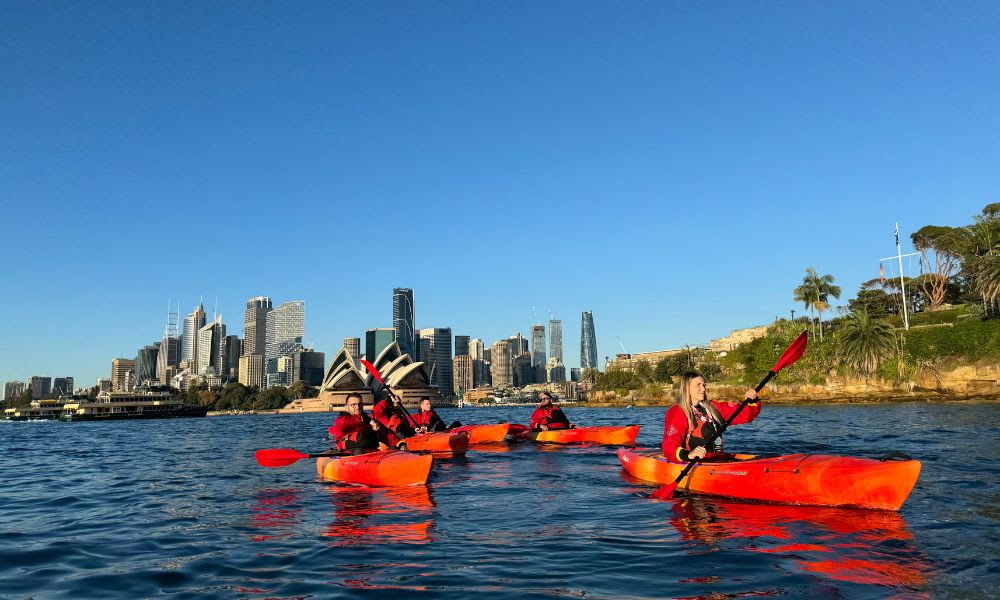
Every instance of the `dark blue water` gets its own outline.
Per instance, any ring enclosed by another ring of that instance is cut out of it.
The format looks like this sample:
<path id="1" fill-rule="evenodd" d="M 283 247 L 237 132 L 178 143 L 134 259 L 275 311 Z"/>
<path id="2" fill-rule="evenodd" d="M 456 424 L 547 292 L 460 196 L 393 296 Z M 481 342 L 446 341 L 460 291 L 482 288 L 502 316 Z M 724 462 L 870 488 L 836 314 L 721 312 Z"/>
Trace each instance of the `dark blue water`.
<path id="1" fill-rule="evenodd" d="M 871 456 L 900 450 L 924 461 L 918 485 L 900 513 L 748 504 L 693 496 L 660 504 L 644 497 L 655 488 L 624 476 L 612 448 L 511 444 L 468 453 L 466 457 L 436 461 L 428 486 L 388 490 L 340 486 L 317 480 L 312 460 L 281 469 L 258 468 L 252 451 L 267 447 L 291 447 L 306 451 L 322 451 L 329 415 L 219 417 L 124 423 L 0 423 L 0 598 L 65 598 L 218 597 L 228 598 L 427 597 L 604 598 L 779 596 L 837 598 L 988 597 L 1000 596 L 1000 491 L 998 459 L 1000 404 L 898 404 L 767 408 L 758 421 L 729 431 L 726 449 L 770 453 L 815 452 Z M 580 424 L 641 423 L 640 444 L 658 445 L 664 409 L 568 409 L 571 419 Z M 446 422 L 527 421 L 530 408 L 441 410 Z"/>

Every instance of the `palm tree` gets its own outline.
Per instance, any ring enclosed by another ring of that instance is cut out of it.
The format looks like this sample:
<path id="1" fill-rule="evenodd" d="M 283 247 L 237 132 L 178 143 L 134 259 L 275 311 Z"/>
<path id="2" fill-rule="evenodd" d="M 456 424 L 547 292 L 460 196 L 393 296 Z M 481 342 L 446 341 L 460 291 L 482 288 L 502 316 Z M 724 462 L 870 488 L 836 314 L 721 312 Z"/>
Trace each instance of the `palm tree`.
<path id="1" fill-rule="evenodd" d="M 841 292 L 841 288 L 833 284 L 834 277 L 828 274 L 820 276 L 814 268 L 809 267 L 801 285 L 794 290 L 794 300 L 803 302 L 806 308 L 813 314 L 818 311 L 820 324 L 819 333 L 819 340 L 823 340 L 822 323 L 822 312 L 830 308 L 829 297 L 839 299 Z"/>
<path id="2" fill-rule="evenodd" d="M 896 351 L 895 335 L 891 326 L 883 321 L 871 318 L 865 309 L 860 309 L 851 313 L 847 318 L 841 330 L 841 354 L 845 362 L 856 372 L 864 375 L 867 383 L 869 377 L 876 372 L 882 361 L 893 356 Z"/>
<path id="3" fill-rule="evenodd" d="M 984 301 L 989 303 L 993 308 L 1000 299 L 1000 255 L 989 255 L 981 258 L 978 267 L 976 275 L 976 283 L 978 290 L 982 296 Z"/>

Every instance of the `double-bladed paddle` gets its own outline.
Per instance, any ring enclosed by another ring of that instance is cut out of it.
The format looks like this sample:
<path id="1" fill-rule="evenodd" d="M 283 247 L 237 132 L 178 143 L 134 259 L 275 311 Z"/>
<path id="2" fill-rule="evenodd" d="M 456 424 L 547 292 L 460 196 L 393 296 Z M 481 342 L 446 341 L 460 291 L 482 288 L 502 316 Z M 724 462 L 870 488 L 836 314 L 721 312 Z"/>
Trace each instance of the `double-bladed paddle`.
<path id="1" fill-rule="evenodd" d="M 371 363 L 365 359 L 361 359 L 361 362 L 364 366 L 381 386 L 384 389 L 392 396 L 392 393 L 380 375 L 376 367 Z M 408 420 L 412 420 L 412 419 L 401 400 L 399 406 L 405 416 L 406 416 Z"/>
<path id="2" fill-rule="evenodd" d="M 807 331 L 803 331 L 784 352 L 777 362 L 775 366 L 760 383 L 754 389 L 759 393 L 770 380 L 782 369 L 796 362 L 805 352 L 808 340 Z M 650 497 L 659 500 L 671 499 L 679 483 L 700 459 L 696 458 L 689 462 L 672 483 L 666 484 L 653 493 Z M 733 413 L 704 444 L 707 449 L 714 441 L 721 436 L 727 428 L 751 400 L 748 398 L 743 400 Z"/>
<path id="3" fill-rule="evenodd" d="M 317 453 L 303 453 L 293 449 L 283 448 L 279 449 L 263 449 L 256 451 L 255 456 L 257 461 L 261 466 L 270 468 L 283 467 L 293 464 L 298 461 L 303 459 L 323 457 L 334 457 L 343 455 L 342 451 Z"/>

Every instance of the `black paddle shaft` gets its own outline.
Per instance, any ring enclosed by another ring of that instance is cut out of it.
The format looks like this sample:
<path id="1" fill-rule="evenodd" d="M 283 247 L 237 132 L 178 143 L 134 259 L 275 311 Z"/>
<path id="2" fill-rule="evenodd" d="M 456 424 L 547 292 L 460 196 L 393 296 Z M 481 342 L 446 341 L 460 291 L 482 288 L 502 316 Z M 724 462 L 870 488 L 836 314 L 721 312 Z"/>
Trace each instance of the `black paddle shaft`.
<path id="1" fill-rule="evenodd" d="M 736 410 L 716 431 L 704 444 L 707 449 L 715 440 L 719 438 L 745 407 L 750 403 L 750 399 L 746 398 L 740 404 Z M 688 473 L 695 464 L 701 460 L 694 457 L 674 480 L 675 484 L 679 483 Z M 770 380 L 777 374 L 776 371 L 770 371 L 760 384 L 754 389 L 758 394 Z"/>

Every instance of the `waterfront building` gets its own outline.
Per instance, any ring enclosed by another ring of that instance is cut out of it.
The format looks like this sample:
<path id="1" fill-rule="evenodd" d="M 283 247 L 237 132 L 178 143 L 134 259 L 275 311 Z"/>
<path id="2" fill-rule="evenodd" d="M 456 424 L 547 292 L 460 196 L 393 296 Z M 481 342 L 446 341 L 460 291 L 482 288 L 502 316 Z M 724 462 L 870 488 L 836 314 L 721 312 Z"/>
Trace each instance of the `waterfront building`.
<path id="1" fill-rule="evenodd" d="M 474 361 L 469 354 L 455 356 L 453 360 L 453 385 L 454 393 L 460 396 L 475 387 L 474 378 Z"/>
<path id="2" fill-rule="evenodd" d="M 222 367 L 220 374 L 225 381 L 237 381 L 239 372 L 239 360 L 243 353 L 243 344 L 241 339 L 235 335 L 229 335 L 225 337 L 223 348 L 224 350 L 221 363 Z"/>
<path id="3" fill-rule="evenodd" d="M 415 326 L 415 315 L 413 290 L 409 288 L 393 288 L 393 328 L 395 332 L 395 340 L 403 354 L 408 354 L 413 361 L 423 360 L 423 357 L 419 356 Z"/>
<path id="4" fill-rule="evenodd" d="M 535 370 L 534 382 L 539 383 L 546 383 L 546 344 L 545 327 L 542 325 L 534 325 L 531 331 L 531 363 Z"/>
<path id="5" fill-rule="evenodd" d="M 259 354 L 245 354 L 239 358 L 238 377 L 238 382 L 246 387 L 255 388 L 264 388 L 264 356 Z"/>
<path id="6" fill-rule="evenodd" d="M 366 330 L 366 348 L 365 357 L 367 361 L 374 363 L 377 357 L 390 345 L 396 341 L 396 331 L 392 328 L 376 328 Z M 411 354 L 411 359 L 415 359 Z"/>
<path id="7" fill-rule="evenodd" d="M 493 343 L 490 349 L 491 359 L 491 371 L 493 387 L 510 386 L 514 384 L 513 368 L 512 364 L 513 358 L 511 351 L 511 344 L 509 340 L 498 340 Z"/>
<path id="8" fill-rule="evenodd" d="M 270 298 L 265 296 L 250 297 L 247 301 L 244 318 L 244 330 L 243 353 L 265 355 L 266 351 L 266 339 L 267 315 L 272 309 L 272 302 Z"/>
<path id="9" fill-rule="evenodd" d="M 343 339 L 343 346 L 348 352 L 355 364 L 356 365 L 360 365 L 359 361 L 361 357 L 360 344 L 360 338 L 356 337 L 348 337 Z"/>
<path id="10" fill-rule="evenodd" d="M 37 400 L 49 396 L 51 393 L 51 377 L 37 376 L 33 376 L 29 378 L 28 386 L 32 392 L 32 398 Z"/>
<path id="11" fill-rule="evenodd" d="M 293 362 L 291 372 L 291 378 L 289 385 L 301 380 L 307 385 L 313 387 L 318 387 L 322 385 L 325 372 L 325 353 L 308 350 L 298 350 L 293 355 Z"/>
<path id="12" fill-rule="evenodd" d="M 429 383 L 438 387 L 440 394 L 446 398 L 454 395 L 453 380 L 452 345 L 452 332 L 450 328 L 428 328 L 419 330 L 419 336 L 421 344 L 421 360 L 424 364 L 429 374 Z"/>
<path id="13" fill-rule="evenodd" d="M 9 404 L 20 396 L 28 388 L 24 381 L 7 381 L 4 386 L 4 394 L 3 399 L 5 404 Z"/>
<path id="14" fill-rule="evenodd" d="M 52 390 L 52 394 L 57 395 L 69 396 L 73 394 L 74 388 L 74 377 L 57 377 L 53 379 Z"/>
<path id="15" fill-rule="evenodd" d="M 124 392 L 131 391 L 130 385 L 135 379 L 135 361 L 131 359 L 121 358 L 115 358 L 112 362 L 111 385 L 112 391 L 119 392 Z"/>
<path id="16" fill-rule="evenodd" d="M 193 370 L 196 375 L 206 374 L 211 366 L 216 374 L 221 375 L 223 370 L 223 361 L 225 350 L 226 326 L 222 322 L 221 315 L 216 315 L 215 319 L 201 328 L 198 333 L 198 342 L 196 346 L 196 353 Z"/>
<path id="17" fill-rule="evenodd" d="M 578 368 L 570 368 L 570 378 L 571 382 L 580 382 L 581 378 L 582 369 Z"/>
<path id="18" fill-rule="evenodd" d="M 767 334 L 768 325 L 732 330 L 728 336 L 710 340 L 708 348 L 717 353 L 725 353 L 734 350 L 739 346 L 750 342 Z"/>
<path id="19" fill-rule="evenodd" d="M 183 326 L 181 350 L 181 360 L 196 361 L 197 354 L 198 334 L 201 328 L 205 326 L 206 322 L 206 315 L 203 306 L 200 302 L 195 310 L 187 315 L 184 321 Z"/>
<path id="20" fill-rule="evenodd" d="M 581 369 L 594 368 L 598 368 L 597 355 L 596 335 L 594 325 L 592 311 L 586 311 L 582 313 L 581 324 L 581 344 L 580 359 Z"/>
<path id="21" fill-rule="evenodd" d="M 139 349 L 134 360 L 135 366 L 135 379 L 138 384 L 146 384 L 152 381 L 157 381 L 157 367 L 159 351 L 161 342 L 157 342 Z"/>
<path id="22" fill-rule="evenodd" d="M 563 340 L 561 320 L 551 319 L 549 322 L 549 332 L 550 340 L 549 344 L 550 356 L 557 359 L 559 363 L 564 363 L 563 348 Z"/>
<path id="23" fill-rule="evenodd" d="M 99 394 L 104 393 L 110 393 L 112 390 L 112 384 L 111 379 L 107 378 L 99 378 L 96 383 L 96 386 Z"/>
<path id="24" fill-rule="evenodd" d="M 454 356 L 468 355 L 470 354 L 469 350 L 470 342 L 470 336 L 464 336 L 456 335 L 454 339 L 455 346 L 454 347 Z"/>
<path id="25" fill-rule="evenodd" d="M 302 339 L 304 335 L 304 301 L 292 301 L 281 304 L 267 313 L 266 322 L 265 367 L 265 385 L 268 387 L 279 384 L 278 369 L 278 359 L 282 357 L 289 357 L 297 350 L 302 348 Z"/>

